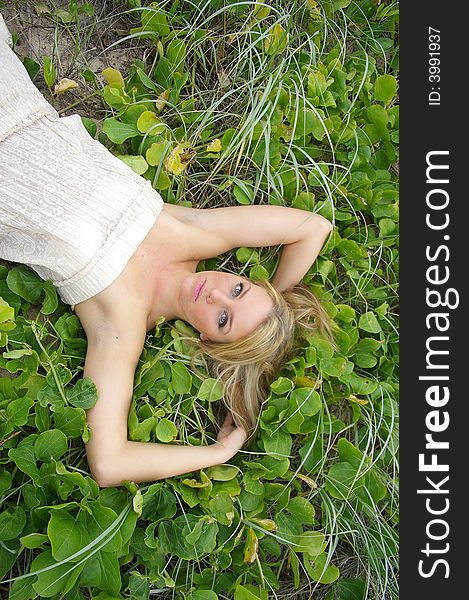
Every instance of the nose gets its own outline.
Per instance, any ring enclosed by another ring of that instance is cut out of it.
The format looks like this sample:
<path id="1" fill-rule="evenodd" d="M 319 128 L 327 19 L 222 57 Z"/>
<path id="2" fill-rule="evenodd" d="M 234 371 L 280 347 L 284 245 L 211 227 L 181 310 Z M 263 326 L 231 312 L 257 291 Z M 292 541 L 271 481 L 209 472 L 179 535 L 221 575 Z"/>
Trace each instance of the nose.
<path id="1" fill-rule="evenodd" d="M 206 292 L 206 302 L 209 304 L 213 304 L 222 303 L 226 304 L 227 300 L 227 297 L 222 292 L 215 288 L 212 288 Z"/>

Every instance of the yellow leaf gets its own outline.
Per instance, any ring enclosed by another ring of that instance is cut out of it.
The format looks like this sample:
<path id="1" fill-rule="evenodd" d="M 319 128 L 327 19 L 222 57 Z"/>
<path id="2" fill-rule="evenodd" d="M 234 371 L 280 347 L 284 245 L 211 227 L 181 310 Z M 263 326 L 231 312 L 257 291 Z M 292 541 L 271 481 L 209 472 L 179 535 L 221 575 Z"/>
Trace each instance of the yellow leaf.
<path id="1" fill-rule="evenodd" d="M 316 489 L 317 487 L 317 485 L 315 481 L 311 478 L 307 476 L 300 473 L 297 473 L 297 477 L 304 481 L 311 489 Z"/>
<path id="2" fill-rule="evenodd" d="M 256 2 L 254 6 L 252 15 L 254 19 L 259 20 L 265 19 L 270 13 L 270 6 L 265 6 L 265 3 L 260 3 Z"/>
<path id="3" fill-rule="evenodd" d="M 192 488 L 205 488 L 212 484 L 210 483 L 212 482 L 208 481 L 200 482 L 194 479 L 185 478 L 182 482 L 185 485 Z"/>
<path id="4" fill-rule="evenodd" d="M 165 90 L 160 94 L 155 102 L 155 109 L 157 112 L 161 112 L 166 104 L 168 100 L 170 94 L 168 90 Z"/>
<path id="5" fill-rule="evenodd" d="M 102 76 L 106 79 L 107 84 L 115 84 L 124 87 L 125 83 L 122 75 L 119 70 L 112 67 L 108 67 L 101 72 Z"/>
<path id="6" fill-rule="evenodd" d="M 180 175 L 189 163 L 192 161 L 196 154 L 195 151 L 188 148 L 183 144 L 177 144 L 168 157 L 165 161 L 165 165 L 167 170 L 171 173 L 175 175 Z"/>
<path id="7" fill-rule="evenodd" d="M 264 41 L 264 50 L 267 55 L 274 55 L 284 50 L 286 46 L 287 42 L 287 34 L 283 27 L 277 22 L 273 27 L 271 27 L 267 36 Z"/>
<path id="8" fill-rule="evenodd" d="M 62 78 L 54 87 L 54 93 L 57 94 L 61 94 L 66 92 L 70 90 L 71 89 L 78 88 L 79 86 L 77 82 L 71 79 L 66 78 Z"/>
<path id="9" fill-rule="evenodd" d="M 154 143 L 147 149 L 146 154 L 146 159 L 149 165 L 154 166 L 158 165 L 160 162 L 162 157 L 165 152 L 166 148 L 166 142 L 160 142 L 158 143 Z"/>
<path id="10" fill-rule="evenodd" d="M 152 128 L 160 122 L 156 114 L 152 111 L 144 111 L 139 117 L 137 121 L 137 126 L 138 130 L 142 133 L 146 133 L 150 128 Z"/>
<path id="11" fill-rule="evenodd" d="M 258 539 L 253 529 L 249 527 L 247 534 L 247 539 L 244 548 L 244 557 L 243 559 L 245 563 L 251 564 L 256 560 L 258 548 Z"/>
<path id="12" fill-rule="evenodd" d="M 251 517 L 248 519 L 254 524 L 270 532 L 276 531 L 277 527 L 276 523 L 273 520 L 269 519 L 262 519 Z"/>
<path id="13" fill-rule="evenodd" d="M 318 381 L 316 379 L 306 376 L 300 376 L 298 377 L 294 377 L 293 382 L 294 380 L 295 385 L 299 387 L 307 387 L 314 388 L 318 385 Z"/>
<path id="14" fill-rule="evenodd" d="M 365 405 L 368 404 L 368 400 L 362 398 L 358 398 L 358 397 L 354 395 L 351 395 L 346 398 L 350 402 L 361 405 Z"/>
<path id="15" fill-rule="evenodd" d="M 207 152 L 220 152 L 222 148 L 221 140 L 217 138 L 207 145 Z"/>

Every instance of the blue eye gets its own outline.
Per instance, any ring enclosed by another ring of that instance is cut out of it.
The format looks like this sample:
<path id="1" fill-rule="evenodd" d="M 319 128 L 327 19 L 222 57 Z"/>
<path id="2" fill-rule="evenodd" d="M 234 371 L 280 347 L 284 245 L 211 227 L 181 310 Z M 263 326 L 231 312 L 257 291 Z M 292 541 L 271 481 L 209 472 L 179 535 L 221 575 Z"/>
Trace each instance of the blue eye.
<path id="1" fill-rule="evenodd" d="M 228 314 L 226 310 L 223 310 L 219 318 L 218 323 L 219 328 L 221 328 L 225 326 L 228 321 Z"/>
<path id="2" fill-rule="evenodd" d="M 241 282 L 237 284 L 234 289 L 235 289 L 235 293 L 234 294 L 235 296 L 239 296 L 241 293 L 244 287 L 244 284 Z M 238 290 L 240 291 L 237 291 Z"/>

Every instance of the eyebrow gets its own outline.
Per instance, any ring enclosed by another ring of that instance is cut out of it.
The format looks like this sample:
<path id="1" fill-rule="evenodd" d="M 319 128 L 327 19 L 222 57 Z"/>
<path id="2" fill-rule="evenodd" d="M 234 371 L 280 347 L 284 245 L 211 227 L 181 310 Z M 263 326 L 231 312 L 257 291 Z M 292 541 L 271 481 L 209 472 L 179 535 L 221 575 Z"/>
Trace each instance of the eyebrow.
<path id="1" fill-rule="evenodd" d="M 225 335 L 226 334 L 230 333 L 233 327 L 234 320 L 230 312 L 229 317 L 229 329 L 225 331 Z M 246 287 L 245 288 L 241 294 L 237 297 L 239 299 L 243 297 L 251 288 L 251 283 L 249 283 L 249 287 L 244 286 Z"/>

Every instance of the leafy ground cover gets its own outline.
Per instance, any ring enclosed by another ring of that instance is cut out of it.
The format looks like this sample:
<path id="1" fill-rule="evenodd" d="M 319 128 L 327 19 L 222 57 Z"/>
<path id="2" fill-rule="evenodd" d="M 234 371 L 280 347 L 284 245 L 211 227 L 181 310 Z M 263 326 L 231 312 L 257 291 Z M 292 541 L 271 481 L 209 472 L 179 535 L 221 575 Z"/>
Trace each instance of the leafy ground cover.
<path id="1" fill-rule="evenodd" d="M 304 280 L 321 298 L 337 326 L 337 346 L 310 335 L 271 386 L 271 394 L 260 416 L 260 434 L 254 446 L 237 454 L 232 463 L 145 485 L 100 490 L 90 476 L 82 443 L 89 437 L 85 413 L 98 399 L 92 381 L 81 377 L 87 341 L 78 319 L 59 299 L 52 285 L 24 266 L 0 264 L 0 465 L 0 583 L 4 596 L 16 600 L 41 597 L 71 600 L 151 597 L 247 600 L 288 597 L 342 600 L 397 599 L 398 537 L 398 112 L 397 89 L 398 59 L 397 2 L 334 0 L 292 2 L 210 1 L 142 3 L 133 0 L 118 3 L 129 29 L 112 42 L 116 46 L 137 40 L 143 50 L 126 71 L 110 68 L 98 73 L 84 66 L 77 75 L 103 103 L 104 116 L 92 110 L 82 117 L 89 132 L 157 188 L 165 201 L 203 207 L 257 203 L 281 204 L 318 212 L 335 222 L 333 234 Z M 218 383 L 207 376 L 202 360 L 192 365 L 194 331 L 186 323 L 158 323 L 148 337 L 137 369 L 129 421 L 129 439 L 201 445 L 215 440 L 217 407 L 223 394 Z M 200 268 L 233 270 L 255 278 L 271 277 L 281 249 L 244 248 L 201 264 Z M 96 19 L 95 4 L 71 1 L 58 8 L 51 2 L 35 3 L 57 30 L 67 29 L 78 38 Z M 34 81 L 59 95 L 58 65 L 50 58 L 24 60 Z"/>

